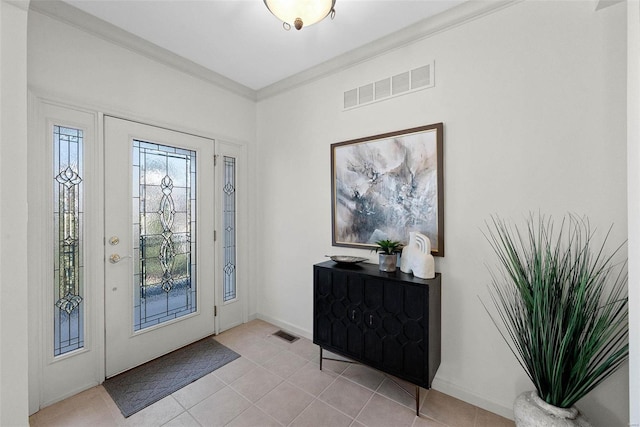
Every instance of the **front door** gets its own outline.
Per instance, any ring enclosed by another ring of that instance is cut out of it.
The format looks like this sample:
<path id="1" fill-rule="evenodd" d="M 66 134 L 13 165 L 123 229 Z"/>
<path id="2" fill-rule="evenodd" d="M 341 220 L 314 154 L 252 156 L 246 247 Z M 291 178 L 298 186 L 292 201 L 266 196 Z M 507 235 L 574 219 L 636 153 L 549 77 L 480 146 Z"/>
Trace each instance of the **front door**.
<path id="1" fill-rule="evenodd" d="M 112 117 L 105 117 L 105 298 L 106 376 L 110 377 L 214 333 L 214 265 L 214 141 L 207 139 Z"/>

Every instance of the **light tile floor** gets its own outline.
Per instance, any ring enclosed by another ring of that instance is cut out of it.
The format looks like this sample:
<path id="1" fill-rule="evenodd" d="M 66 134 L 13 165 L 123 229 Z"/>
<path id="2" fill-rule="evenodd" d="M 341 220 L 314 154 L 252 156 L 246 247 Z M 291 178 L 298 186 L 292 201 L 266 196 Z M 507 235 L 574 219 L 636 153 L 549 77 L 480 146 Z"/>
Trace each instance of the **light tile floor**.
<path id="1" fill-rule="evenodd" d="M 318 363 L 320 349 L 304 337 L 291 344 L 271 334 L 279 328 L 265 322 L 256 320 L 223 333 L 215 338 L 243 356 L 158 402 L 125 419 L 104 388 L 97 386 L 39 411 L 30 418 L 30 426 L 94 426 L 204 426 L 265 427 L 272 426 L 433 427 L 439 426 L 460 427 L 493 427 L 514 426 L 514 422 L 434 390 L 421 390 L 420 418 L 415 415 L 415 399 L 401 388 L 414 392 L 414 386 L 388 377 L 366 366 L 325 360 L 321 372 Z"/>

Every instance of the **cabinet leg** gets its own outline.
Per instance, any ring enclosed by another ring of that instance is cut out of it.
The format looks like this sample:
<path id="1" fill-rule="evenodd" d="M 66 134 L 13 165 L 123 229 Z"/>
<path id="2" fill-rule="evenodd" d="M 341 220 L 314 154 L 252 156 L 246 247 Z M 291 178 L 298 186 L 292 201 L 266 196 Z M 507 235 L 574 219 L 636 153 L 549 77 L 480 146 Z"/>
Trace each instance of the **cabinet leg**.
<path id="1" fill-rule="evenodd" d="M 322 372 L 323 358 L 323 350 L 321 346 L 320 345 L 319 350 L 320 355 L 319 364 L 320 369 Z"/>
<path id="2" fill-rule="evenodd" d="M 418 386 L 416 386 L 415 400 L 416 404 L 416 416 L 420 417 L 419 416 L 419 412 L 420 394 L 420 387 Z"/>

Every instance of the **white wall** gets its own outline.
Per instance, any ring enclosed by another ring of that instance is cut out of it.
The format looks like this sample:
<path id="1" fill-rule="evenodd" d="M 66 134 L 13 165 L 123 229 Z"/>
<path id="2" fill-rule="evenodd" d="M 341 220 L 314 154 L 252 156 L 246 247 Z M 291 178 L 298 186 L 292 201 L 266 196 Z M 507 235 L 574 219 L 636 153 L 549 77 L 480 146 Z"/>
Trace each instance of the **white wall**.
<path id="1" fill-rule="evenodd" d="M 197 133 L 202 136 L 219 138 L 250 143 L 255 139 L 255 106 L 254 102 L 171 68 L 126 49 L 31 10 L 29 14 L 28 55 L 28 80 L 29 88 L 39 94 L 64 100 L 69 103 L 92 107 L 104 112 L 114 114 L 124 114 L 140 120 L 167 125 L 179 130 Z"/>
<path id="2" fill-rule="evenodd" d="M 496 265 L 480 229 L 493 213 L 520 221 L 531 211 L 559 215 L 569 212 L 587 215 L 602 231 L 613 223 L 612 244 L 626 240 L 626 7 L 621 4 L 596 12 L 593 2 L 531 2 L 521 3 L 416 42 L 258 103 L 259 211 L 259 244 L 261 281 L 258 290 L 258 315 L 310 336 L 312 329 L 312 264 L 323 260 L 324 254 L 351 253 L 374 258 L 370 252 L 331 247 L 330 186 L 330 143 L 444 121 L 445 203 L 445 257 L 437 260 L 437 270 L 443 274 L 443 358 L 433 387 L 510 417 L 513 399 L 519 392 L 533 388 L 498 334 L 477 298 L 487 301 L 489 277 L 485 264 Z M 345 112 L 341 108 L 343 91 L 429 63 L 435 59 L 436 87 Z M 628 423 L 627 366 L 578 405 L 597 425 L 622 426 Z"/>
<path id="3" fill-rule="evenodd" d="M 629 368 L 630 390 L 630 426 L 640 427 L 640 291 L 638 284 L 640 273 L 640 262 L 638 261 L 640 253 L 640 122 L 638 118 L 640 114 L 640 2 L 630 0 L 627 4 L 627 47 L 628 51 L 627 95 L 628 177 L 628 211 L 629 233 L 629 263 L 630 339 L 630 359 Z"/>
<path id="4" fill-rule="evenodd" d="M 25 166 L 27 161 L 27 92 L 26 69 L 27 2 L 10 3 L 2 0 L 0 5 L 0 198 L 2 202 L 0 206 L 0 419 L 0 425 L 27 425 L 27 353 L 27 314 L 24 308 L 27 304 L 27 290 L 24 285 L 27 280 L 27 208 L 26 185 L 27 175 Z"/>

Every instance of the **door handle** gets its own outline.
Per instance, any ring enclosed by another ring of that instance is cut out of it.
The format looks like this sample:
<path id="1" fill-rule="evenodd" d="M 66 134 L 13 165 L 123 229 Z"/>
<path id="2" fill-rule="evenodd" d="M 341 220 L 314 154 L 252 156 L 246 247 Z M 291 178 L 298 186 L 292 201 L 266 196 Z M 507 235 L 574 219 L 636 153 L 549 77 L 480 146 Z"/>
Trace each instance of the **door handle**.
<path id="1" fill-rule="evenodd" d="M 126 258 L 131 258 L 131 256 L 120 256 L 119 254 L 115 253 L 111 255 L 110 255 L 109 259 L 110 263 L 115 264 Z"/>

